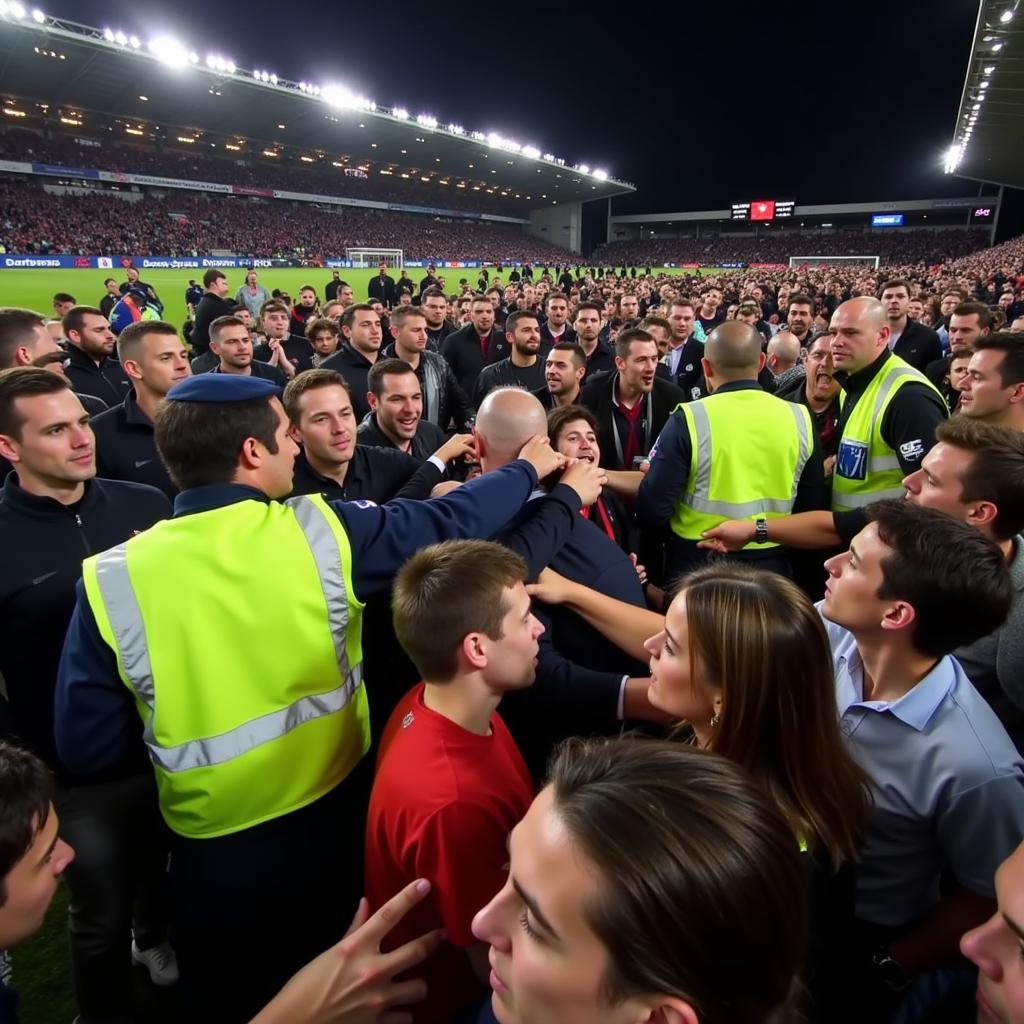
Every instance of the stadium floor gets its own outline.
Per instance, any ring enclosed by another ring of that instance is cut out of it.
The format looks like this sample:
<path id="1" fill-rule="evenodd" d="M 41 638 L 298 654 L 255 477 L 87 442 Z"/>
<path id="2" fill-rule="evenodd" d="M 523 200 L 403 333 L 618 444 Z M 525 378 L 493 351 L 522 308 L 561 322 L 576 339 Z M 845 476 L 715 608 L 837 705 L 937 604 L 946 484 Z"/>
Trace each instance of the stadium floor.
<path id="1" fill-rule="evenodd" d="M 52 296 L 59 291 L 69 292 L 81 304 L 97 305 L 105 292 L 103 282 L 108 276 L 123 277 L 119 271 L 93 270 L 2 269 L 0 273 L 0 306 L 19 306 L 36 310 L 47 316 L 52 309 Z M 141 273 L 142 280 L 153 286 L 164 303 L 166 318 L 180 328 L 186 315 L 184 296 L 189 279 L 201 280 L 202 271 L 193 270 L 147 270 Z M 322 299 L 325 286 L 331 279 L 331 271 L 323 268 L 267 268 L 259 271 L 261 283 L 270 289 L 281 288 L 297 300 L 299 289 L 306 284 L 312 285 Z M 342 270 L 341 277 L 353 286 L 357 299 L 366 297 L 368 281 L 378 272 L 372 268 Z M 460 279 L 466 277 L 474 286 L 480 271 L 475 268 L 441 268 L 449 293 L 456 291 Z M 244 283 L 245 273 L 242 269 L 226 269 L 231 295 Z M 417 284 L 426 272 L 420 268 L 409 268 L 409 275 Z M 661 268 L 661 272 L 670 274 L 693 273 L 679 268 Z M 700 272 L 705 275 L 726 272 L 713 268 L 702 268 Z M 507 284 L 507 271 L 500 276 Z"/>

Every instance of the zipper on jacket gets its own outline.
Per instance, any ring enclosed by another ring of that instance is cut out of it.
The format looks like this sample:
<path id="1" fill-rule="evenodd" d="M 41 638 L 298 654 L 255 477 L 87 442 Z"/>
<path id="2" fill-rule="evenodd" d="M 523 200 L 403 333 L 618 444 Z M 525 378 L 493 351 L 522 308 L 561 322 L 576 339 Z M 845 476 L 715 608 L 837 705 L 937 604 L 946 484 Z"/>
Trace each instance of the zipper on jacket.
<path id="1" fill-rule="evenodd" d="M 83 547 L 87 556 L 93 555 L 93 551 L 84 527 L 81 517 L 77 512 L 74 516 L 76 524 L 79 528 L 79 535 L 81 539 Z"/>

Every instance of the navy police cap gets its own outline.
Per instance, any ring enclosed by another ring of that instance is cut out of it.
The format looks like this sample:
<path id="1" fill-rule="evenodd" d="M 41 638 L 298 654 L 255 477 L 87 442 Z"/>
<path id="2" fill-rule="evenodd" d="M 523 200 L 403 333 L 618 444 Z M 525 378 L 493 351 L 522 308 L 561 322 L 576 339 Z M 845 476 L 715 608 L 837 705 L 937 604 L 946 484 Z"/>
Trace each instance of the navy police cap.
<path id="1" fill-rule="evenodd" d="M 187 402 L 212 403 L 230 403 L 281 395 L 281 388 L 271 381 L 256 377 L 213 373 L 204 373 L 188 378 L 173 386 L 167 393 L 166 397 L 171 400 Z"/>

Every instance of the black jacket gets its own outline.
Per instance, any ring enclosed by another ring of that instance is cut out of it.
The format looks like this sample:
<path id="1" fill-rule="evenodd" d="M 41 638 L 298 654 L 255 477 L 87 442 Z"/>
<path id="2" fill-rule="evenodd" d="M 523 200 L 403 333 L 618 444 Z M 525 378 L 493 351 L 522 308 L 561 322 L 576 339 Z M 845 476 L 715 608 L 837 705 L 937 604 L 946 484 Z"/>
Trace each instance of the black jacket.
<path id="1" fill-rule="evenodd" d="M 68 357 L 65 373 L 69 380 L 74 391 L 93 396 L 100 399 L 110 407 L 120 404 L 130 389 L 130 382 L 119 362 L 111 357 L 104 357 L 99 365 L 88 355 L 75 345 L 69 344 L 67 349 Z"/>
<path id="2" fill-rule="evenodd" d="M 557 343 L 575 343 L 577 340 L 577 334 L 571 326 L 566 325 L 564 332 L 555 340 L 546 321 L 541 324 L 540 330 L 542 351 L 547 351 L 553 345 Z"/>
<path id="3" fill-rule="evenodd" d="M 368 287 L 368 298 L 380 300 L 387 309 L 394 306 L 397 300 L 397 293 L 395 281 L 389 276 L 382 277 L 378 275 L 370 280 Z"/>
<path id="4" fill-rule="evenodd" d="M 596 347 L 587 360 L 584 377 L 582 378 L 581 385 L 585 384 L 599 374 L 616 372 L 614 348 L 604 340 L 599 339 Z"/>
<path id="5" fill-rule="evenodd" d="M 468 324 L 447 336 L 442 343 L 441 352 L 451 367 L 459 385 L 465 395 L 472 396 L 475 392 L 476 381 L 483 367 L 497 362 L 511 355 L 511 347 L 504 332 L 496 324 L 492 329 L 486 346 L 487 354 L 485 358 L 479 337 L 473 324 Z"/>
<path id="6" fill-rule="evenodd" d="M 686 395 L 686 401 L 698 399 L 703 396 L 699 387 L 703 376 L 703 370 L 701 362 L 704 352 L 704 345 L 692 334 L 683 345 L 674 375 L 671 371 L 671 365 L 667 363 L 670 373 L 670 378 Z"/>
<path id="7" fill-rule="evenodd" d="M 373 365 L 368 359 L 350 345 L 344 344 L 332 355 L 321 363 L 320 368 L 336 371 L 344 377 L 350 388 L 353 407 L 357 421 L 360 421 L 371 412 L 368 400 L 368 374 Z"/>
<path id="8" fill-rule="evenodd" d="M 313 367 L 313 361 L 314 350 L 303 334 L 290 333 L 283 343 L 285 355 L 292 363 L 297 374 Z M 269 343 L 264 342 L 254 347 L 253 359 L 269 363 L 273 353 Z"/>
<path id="9" fill-rule="evenodd" d="M 418 460 L 424 461 L 432 455 L 445 443 L 446 435 L 438 426 L 426 420 L 420 419 L 411 447 L 411 455 Z M 381 430 L 375 413 L 371 413 L 359 425 L 357 429 L 358 445 L 398 450 L 390 438 Z"/>
<path id="10" fill-rule="evenodd" d="M 149 485 L 160 490 L 172 501 L 178 490 L 169 475 L 156 447 L 153 423 L 139 407 L 134 390 L 128 393 L 123 403 L 96 416 L 90 421 L 96 440 L 97 473 L 100 477 Z"/>
<path id="11" fill-rule="evenodd" d="M 942 347 L 938 335 L 932 328 L 908 318 L 907 325 L 894 346 L 893 352 L 914 367 L 923 373 L 928 365 L 942 356 Z"/>
<path id="12" fill-rule="evenodd" d="M 203 296 L 196 309 L 191 341 L 193 352 L 198 355 L 208 350 L 210 342 L 209 328 L 211 323 L 219 317 L 234 314 L 236 303 L 219 297 L 208 291 Z"/>
<path id="13" fill-rule="evenodd" d="M 443 479 L 443 473 L 434 463 L 421 461 L 406 453 L 356 443 L 343 485 L 316 472 L 301 451 L 296 459 L 292 495 L 311 494 L 323 494 L 331 501 L 347 501 L 364 500 L 382 504 L 395 498 L 427 499 L 433 487 Z"/>
<path id="14" fill-rule="evenodd" d="M 451 424 L 458 431 L 468 430 L 474 414 L 469 399 L 460 387 L 449 363 L 440 353 L 430 351 L 429 347 L 421 353 L 415 372 L 420 383 L 423 403 L 422 419 L 431 422 L 447 432 Z M 398 358 L 393 343 L 381 352 L 382 358 Z"/>
<path id="15" fill-rule="evenodd" d="M 3 570 L 0 574 L 0 671 L 6 682 L 8 703 L 14 732 L 52 767 L 58 767 L 53 737 L 54 688 L 65 635 L 75 603 L 75 588 L 84 558 L 117 545 L 172 514 L 169 500 L 154 488 L 133 483 L 95 479 L 86 483 L 84 497 L 75 505 L 65 506 L 50 498 L 31 495 L 18 485 L 16 474 L 9 475 L 0 493 L 0 547 L 3 551 Z"/>
<path id="16" fill-rule="evenodd" d="M 251 372 L 250 376 L 271 381 L 283 390 L 287 382 L 282 370 L 268 363 L 253 359 L 250 365 Z M 209 373 L 223 373 L 219 362 Z"/>
<path id="17" fill-rule="evenodd" d="M 433 351 L 440 352 L 441 346 L 445 338 L 456 331 L 455 326 L 446 318 L 439 329 L 433 331 L 428 327 L 427 333 L 428 341 L 428 348 Z"/>
<path id="18" fill-rule="evenodd" d="M 598 440 L 601 450 L 601 466 L 610 469 L 632 470 L 634 466 L 622 466 L 619 451 L 627 448 L 624 428 L 620 434 L 615 414 L 618 371 L 611 374 L 602 374 L 588 381 L 581 394 L 580 402 L 594 413 L 599 423 Z M 673 384 L 655 376 L 653 388 L 648 398 L 641 399 L 645 403 L 649 401 L 649 414 L 645 411 L 641 418 L 640 429 L 643 439 L 641 447 L 643 455 L 647 455 L 674 409 L 686 400 L 685 394 Z"/>

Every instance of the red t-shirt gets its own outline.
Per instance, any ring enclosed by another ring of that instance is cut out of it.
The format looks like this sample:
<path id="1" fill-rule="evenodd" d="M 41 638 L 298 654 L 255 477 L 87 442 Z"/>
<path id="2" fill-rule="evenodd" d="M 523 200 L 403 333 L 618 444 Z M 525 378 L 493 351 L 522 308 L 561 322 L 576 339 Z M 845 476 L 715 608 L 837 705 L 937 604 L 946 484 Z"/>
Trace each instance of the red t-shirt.
<path id="1" fill-rule="evenodd" d="M 507 835 L 525 814 L 534 796 L 533 784 L 519 750 L 497 712 L 491 718 L 491 736 L 478 736 L 424 706 L 422 682 L 408 692 L 393 712 L 382 736 L 366 831 L 366 894 L 373 912 L 408 883 L 422 876 L 432 881 L 432 893 L 389 934 L 385 946 L 390 950 L 434 928 L 444 927 L 450 939 L 440 950 L 408 975 L 427 980 L 429 997 L 412 1009 L 414 1020 L 423 1024 L 446 1021 L 485 989 L 471 968 L 465 948 L 478 943 L 471 932 L 472 917 L 503 887 L 508 873 Z"/>

